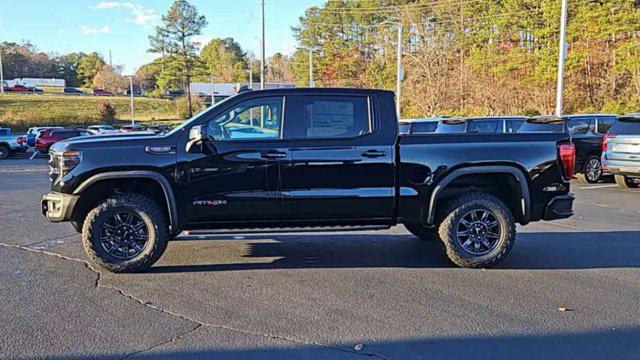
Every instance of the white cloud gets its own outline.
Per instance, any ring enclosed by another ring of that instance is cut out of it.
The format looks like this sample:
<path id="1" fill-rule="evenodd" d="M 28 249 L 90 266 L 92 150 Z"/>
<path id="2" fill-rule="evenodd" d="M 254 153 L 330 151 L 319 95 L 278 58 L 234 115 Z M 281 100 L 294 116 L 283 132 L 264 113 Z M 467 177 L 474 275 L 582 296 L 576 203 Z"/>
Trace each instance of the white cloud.
<path id="1" fill-rule="evenodd" d="M 106 24 L 100 27 L 92 27 L 84 25 L 80 25 L 78 28 L 80 32 L 84 35 L 94 34 L 101 33 L 108 33 L 112 30 L 108 24 Z"/>
<path id="2" fill-rule="evenodd" d="M 145 6 L 141 4 L 131 2 L 113 1 L 103 1 L 90 8 L 97 10 L 102 10 L 107 9 L 122 8 L 130 11 L 131 17 L 127 18 L 126 20 L 134 23 L 140 25 L 146 25 L 151 22 L 158 20 L 160 17 L 155 11 L 154 9 Z"/>

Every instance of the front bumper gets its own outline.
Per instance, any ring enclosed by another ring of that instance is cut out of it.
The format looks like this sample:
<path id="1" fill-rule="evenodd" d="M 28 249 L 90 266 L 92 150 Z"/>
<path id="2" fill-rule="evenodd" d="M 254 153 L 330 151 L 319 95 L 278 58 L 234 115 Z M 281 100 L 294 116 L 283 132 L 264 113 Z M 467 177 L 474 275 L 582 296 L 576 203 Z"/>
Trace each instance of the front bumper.
<path id="1" fill-rule="evenodd" d="M 573 203 L 575 198 L 573 194 L 570 193 L 566 195 L 557 196 L 551 199 L 547 205 L 545 209 L 544 220 L 555 220 L 562 219 L 570 217 L 574 215 L 573 208 Z"/>
<path id="2" fill-rule="evenodd" d="M 51 222 L 55 222 L 70 221 L 73 211 L 79 197 L 78 195 L 65 194 L 56 192 L 51 192 L 44 195 L 41 202 L 41 207 L 43 215 Z"/>

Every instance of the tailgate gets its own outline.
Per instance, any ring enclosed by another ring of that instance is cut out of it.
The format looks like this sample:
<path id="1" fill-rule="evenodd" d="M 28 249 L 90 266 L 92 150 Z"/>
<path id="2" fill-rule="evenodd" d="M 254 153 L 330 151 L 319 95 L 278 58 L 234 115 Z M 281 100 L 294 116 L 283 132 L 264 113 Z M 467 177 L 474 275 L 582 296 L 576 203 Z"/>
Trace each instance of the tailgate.
<path id="1" fill-rule="evenodd" d="M 632 135 L 627 136 L 623 135 L 620 135 L 614 138 L 610 138 L 608 142 L 608 147 L 610 150 L 608 155 L 608 159 L 617 161 L 634 162 L 640 163 L 640 136 Z"/>

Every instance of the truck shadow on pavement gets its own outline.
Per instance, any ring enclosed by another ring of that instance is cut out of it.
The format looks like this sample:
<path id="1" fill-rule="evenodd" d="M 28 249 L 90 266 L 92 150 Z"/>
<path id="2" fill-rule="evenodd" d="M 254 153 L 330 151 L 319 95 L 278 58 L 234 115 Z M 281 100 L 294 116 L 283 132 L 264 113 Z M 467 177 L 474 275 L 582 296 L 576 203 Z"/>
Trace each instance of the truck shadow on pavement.
<path id="1" fill-rule="evenodd" d="M 198 264 L 163 264 L 152 267 L 148 272 L 157 273 L 226 271 L 272 269 L 341 268 L 454 268 L 441 254 L 436 243 L 420 240 L 410 235 L 394 234 L 365 234 L 343 233 L 336 234 L 262 235 L 245 236 L 242 240 L 233 240 L 233 236 L 182 237 L 177 242 L 175 251 L 198 251 L 193 242 L 228 241 L 233 245 L 235 241 L 244 248 L 242 256 L 231 260 L 215 251 L 198 255 Z M 520 233 L 513 249 L 504 261 L 497 265 L 495 269 L 585 269 L 608 268 L 640 268 L 640 231 L 618 231 L 613 232 L 542 232 Z M 260 262 L 260 258 L 272 259 Z"/>
<path id="2" fill-rule="evenodd" d="M 74 359 L 101 360 L 121 358 L 162 360 L 167 359 L 353 359 L 367 356 L 373 359 L 379 358 L 388 359 L 525 359 L 638 359 L 637 340 L 640 335 L 640 330 L 636 327 L 615 330 L 600 330 L 585 332 L 558 333 L 546 335 L 462 336 L 423 338 L 392 341 L 363 341 L 363 348 L 359 351 L 353 350 L 353 345 L 334 345 L 330 346 L 289 344 L 260 346 L 252 342 L 238 346 L 234 343 L 209 349 L 199 343 L 187 342 L 182 350 L 173 346 L 164 346 L 145 352 L 140 352 L 132 354 L 120 353 L 105 355 L 91 355 L 47 356 L 51 360 Z"/>

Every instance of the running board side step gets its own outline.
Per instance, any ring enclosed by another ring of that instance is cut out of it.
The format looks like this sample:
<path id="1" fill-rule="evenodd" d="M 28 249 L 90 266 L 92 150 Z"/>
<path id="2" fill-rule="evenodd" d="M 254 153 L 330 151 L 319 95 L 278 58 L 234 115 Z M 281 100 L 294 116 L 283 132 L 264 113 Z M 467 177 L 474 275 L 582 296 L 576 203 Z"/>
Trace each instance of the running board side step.
<path id="1" fill-rule="evenodd" d="M 245 234 L 279 234 L 290 233 L 313 232 L 336 232 L 359 231 L 374 231 L 387 230 L 391 228 L 391 226 L 383 225 L 378 226 L 325 226 L 311 227 L 289 228 L 248 228 L 244 229 L 240 228 L 236 229 L 222 229 L 200 230 L 191 230 L 183 232 L 186 235 L 210 235 Z"/>

